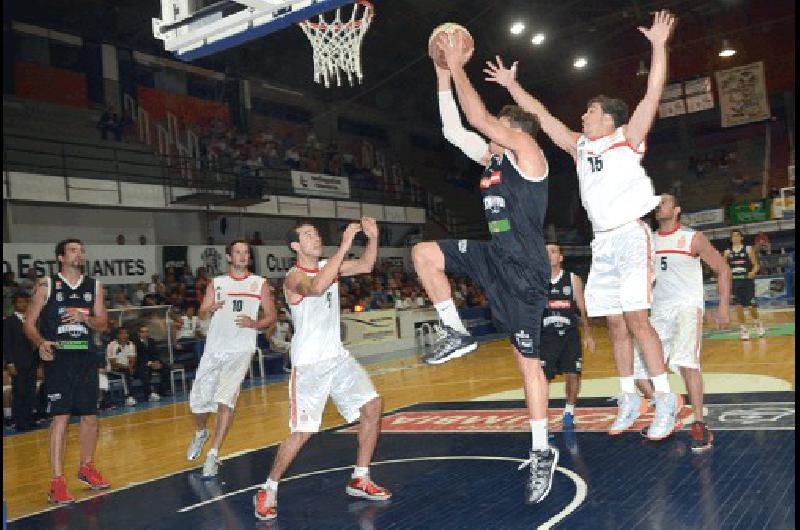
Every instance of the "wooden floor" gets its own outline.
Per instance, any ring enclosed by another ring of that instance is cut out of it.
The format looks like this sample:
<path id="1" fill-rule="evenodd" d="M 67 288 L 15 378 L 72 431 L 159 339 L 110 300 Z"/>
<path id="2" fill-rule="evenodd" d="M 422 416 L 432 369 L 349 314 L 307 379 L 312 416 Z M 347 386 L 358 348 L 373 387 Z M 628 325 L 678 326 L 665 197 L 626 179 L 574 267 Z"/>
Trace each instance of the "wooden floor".
<path id="1" fill-rule="evenodd" d="M 507 340 L 482 345 L 477 352 L 461 359 L 435 367 L 420 364 L 412 357 L 368 365 L 368 370 L 384 400 L 386 411 L 425 401 L 466 401 L 487 395 L 521 389 L 519 378 Z M 184 453 L 194 428 L 185 402 L 119 416 L 102 418 L 95 462 L 116 489 L 195 467 L 185 460 Z M 703 363 L 705 374 L 747 374 L 765 376 L 775 379 L 759 379 L 765 387 L 760 390 L 777 390 L 776 383 L 794 391 L 795 379 L 795 335 L 764 338 L 744 343 L 737 340 L 709 340 L 704 343 Z M 49 476 L 47 432 L 42 430 L 22 435 L 5 437 L 3 441 L 3 497 L 8 505 L 8 517 L 12 519 L 47 508 L 46 493 Z M 280 442 L 288 433 L 287 387 L 285 382 L 244 390 L 239 399 L 235 421 L 222 452 L 222 457 Z M 584 356 L 584 379 L 587 383 L 616 376 L 606 330 L 596 328 L 597 353 Z M 75 478 L 78 458 L 77 425 L 69 425 L 65 469 L 71 493 L 79 498 L 88 494 Z M 794 310 L 765 314 L 765 323 L 794 322 Z M 323 429 L 343 422 L 330 403 L 323 420 Z M 617 390 L 612 380 L 609 384 L 609 395 Z M 724 379 L 735 383 L 735 378 Z"/>

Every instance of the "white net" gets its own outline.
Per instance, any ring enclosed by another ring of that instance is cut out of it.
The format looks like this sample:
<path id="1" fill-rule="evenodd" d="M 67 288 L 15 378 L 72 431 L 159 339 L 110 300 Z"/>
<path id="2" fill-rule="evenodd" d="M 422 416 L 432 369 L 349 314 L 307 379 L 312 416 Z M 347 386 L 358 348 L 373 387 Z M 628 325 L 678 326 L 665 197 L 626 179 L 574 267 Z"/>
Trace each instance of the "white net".
<path id="1" fill-rule="evenodd" d="M 349 20 L 342 21 L 341 8 L 336 9 L 334 19 L 328 22 L 323 14 L 318 15 L 315 20 L 304 21 L 299 24 L 311 43 L 313 50 L 314 80 L 318 83 L 324 83 L 327 89 L 330 85 L 331 79 L 335 77 L 337 86 L 341 86 L 344 74 L 352 87 L 356 78 L 360 84 L 363 77 L 360 56 L 362 40 L 371 23 L 374 13 L 373 6 L 368 2 L 361 0 L 354 3 Z"/>

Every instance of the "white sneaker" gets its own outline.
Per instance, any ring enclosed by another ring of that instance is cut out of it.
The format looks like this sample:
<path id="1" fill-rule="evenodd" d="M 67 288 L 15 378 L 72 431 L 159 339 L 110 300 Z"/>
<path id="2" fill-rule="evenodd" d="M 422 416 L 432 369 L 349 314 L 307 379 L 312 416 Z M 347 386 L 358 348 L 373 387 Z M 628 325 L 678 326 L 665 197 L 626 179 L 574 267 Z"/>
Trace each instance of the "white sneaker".
<path id="1" fill-rule="evenodd" d="M 654 418 L 648 429 L 647 438 L 651 440 L 661 440 L 672 434 L 677 425 L 677 415 L 683 405 L 683 398 L 679 394 L 660 392 L 656 392 L 654 396 L 655 404 L 655 411 Z"/>
<path id="2" fill-rule="evenodd" d="M 203 479 L 209 479 L 213 478 L 217 476 L 220 464 L 218 456 L 214 452 L 209 452 L 206 457 L 203 467 L 202 476 Z"/>
<path id="3" fill-rule="evenodd" d="M 766 335 L 766 331 L 762 324 L 760 323 L 756 325 L 754 330 L 756 335 L 758 338 L 762 338 Z"/>
<path id="4" fill-rule="evenodd" d="M 131 396 L 128 396 L 125 401 L 125 405 L 131 407 L 135 406 L 137 402 L 136 399 Z"/>
<path id="5" fill-rule="evenodd" d="M 154 392 L 152 393 L 151 393 L 149 397 L 149 401 L 154 402 L 160 401 L 161 400 L 161 396 L 158 394 Z"/>
<path id="6" fill-rule="evenodd" d="M 746 327 L 742 326 L 740 332 L 740 339 L 744 341 L 749 340 L 750 340 L 750 336 L 748 331 Z"/>
<path id="7" fill-rule="evenodd" d="M 620 434 L 632 426 L 643 411 L 641 396 L 637 393 L 624 393 L 616 397 L 618 404 L 618 413 L 615 420 L 608 430 L 609 435 L 616 435 Z"/>
<path id="8" fill-rule="evenodd" d="M 192 461 L 197 459 L 202 451 L 202 449 L 209 437 L 209 433 L 207 429 L 203 429 L 202 431 L 196 432 L 191 441 L 186 454 L 187 460 Z"/>

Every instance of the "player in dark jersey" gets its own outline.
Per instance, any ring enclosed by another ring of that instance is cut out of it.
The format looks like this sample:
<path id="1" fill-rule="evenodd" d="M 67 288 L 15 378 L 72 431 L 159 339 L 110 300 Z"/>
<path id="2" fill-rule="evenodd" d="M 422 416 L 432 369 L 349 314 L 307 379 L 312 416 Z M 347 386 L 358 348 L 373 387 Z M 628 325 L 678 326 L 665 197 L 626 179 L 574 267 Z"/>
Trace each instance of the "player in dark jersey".
<path id="1" fill-rule="evenodd" d="M 104 300 L 103 288 L 99 281 L 82 275 L 85 259 L 84 245 L 77 239 L 67 239 L 56 245 L 56 256 L 60 270 L 56 276 L 39 280 L 24 321 L 25 334 L 37 348 L 44 367 L 45 386 L 48 402 L 47 409 L 52 418 L 49 436 L 49 448 L 52 476 L 48 498 L 51 503 L 63 504 L 75 501 L 68 491 L 63 472 L 63 460 L 67 425 L 71 415 L 80 416 L 79 440 L 80 444 L 80 465 L 77 478 L 94 490 L 109 488 L 109 484 L 92 464 L 97 438 L 98 360 L 92 333 L 107 329 L 108 323 Z"/>
<path id="2" fill-rule="evenodd" d="M 733 299 L 740 325 L 740 336 L 742 340 L 749 340 L 750 334 L 746 324 L 744 308 L 749 308 L 751 317 L 755 324 L 754 333 L 760 338 L 765 335 L 765 330 L 759 317 L 757 303 L 755 296 L 755 284 L 754 279 L 760 268 L 758 258 L 752 247 L 744 244 L 743 233 L 735 228 L 731 233 L 731 247 L 725 250 L 724 254 L 732 274 L 732 291 Z"/>
<path id="3" fill-rule="evenodd" d="M 580 387 L 580 379 L 582 367 L 582 355 L 581 338 L 577 329 L 580 323 L 584 343 L 589 352 L 594 353 L 595 345 L 586 311 L 583 283 L 579 276 L 562 268 L 563 257 L 559 244 L 550 241 L 546 246 L 550 261 L 551 272 L 547 306 L 544 312 L 541 343 L 541 357 L 546 377 L 550 382 L 557 374 L 564 374 L 566 385 L 566 402 L 562 418 L 563 429 L 574 429 L 574 412 Z"/>
<path id="4" fill-rule="evenodd" d="M 486 167 L 480 182 L 485 215 L 491 235 L 490 241 L 450 240 L 420 243 L 413 248 L 412 258 L 421 282 L 439 313 L 443 326 L 433 352 L 426 360 L 430 364 L 438 364 L 475 349 L 476 343 L 463 326 L 451 297 L 451 292 L 446 273 L 469 276 L 481 285 L 488 297 L 493 317 L 510 332 L 515 358 L 522 377 L 532 432 L 532 445 L 529 462 L 531 471 L 527 494 L 528 503 L 540 502 L 549 492 L 559 452 L 547 444 L 547 382 L 540 361 L 540 340 L 542 316 L 547 300 L 549 262 L 544 244 L 543 225 L 547 203 L 547 162 L 534 137 L 539 127 L 535 117 L 515 106 L 505 106 L 497 117 L 490 115 L 465 74 L 463 67 L 471 53 L 463 52 L 461 31 L 449 37 L 443 35 L 439 41 L 447 60 L 448 69 L 436 67 L 444 136 L 471 158 Z M 451 79 L 455 85 L 461 107 L 471 125 L 490 140 L 489 144 L 479 135 L 462 127 L 451 89 Z"/>

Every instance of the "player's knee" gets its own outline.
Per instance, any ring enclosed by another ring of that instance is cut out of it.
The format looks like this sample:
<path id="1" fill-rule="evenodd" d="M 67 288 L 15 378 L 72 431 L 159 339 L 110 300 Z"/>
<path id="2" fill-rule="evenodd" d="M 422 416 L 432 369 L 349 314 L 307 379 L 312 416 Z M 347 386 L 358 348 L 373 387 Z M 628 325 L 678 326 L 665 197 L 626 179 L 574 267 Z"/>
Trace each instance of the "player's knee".
<path id="1" fill-rule="evenodd" d="M 98 422 L 97 417 L 96 415 L 86 415 L 81 417 L 80 421 L 81 425 L 84 425 L 91 428 L 96 426 Z"/>
<path id="2" fill-rule="evenodd" d="M 423 242 L 417 244 L 412 247 L 411 255 L 412 261 L 418 273 L 421 271 L 425 271 L 435 266 L 435 254 L 438 249 L 437 243 L 427 242 Z"/>
<path id="3" fill-rule="evenodd" d="M 362 421 L 368 422 L 372 422 L 377 421 L 380 416 L 382 409 L 382 399 L 379 395 L 362 406 L 361 413 Z"/>

